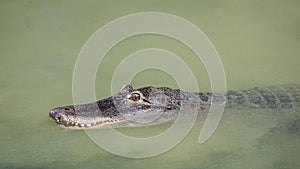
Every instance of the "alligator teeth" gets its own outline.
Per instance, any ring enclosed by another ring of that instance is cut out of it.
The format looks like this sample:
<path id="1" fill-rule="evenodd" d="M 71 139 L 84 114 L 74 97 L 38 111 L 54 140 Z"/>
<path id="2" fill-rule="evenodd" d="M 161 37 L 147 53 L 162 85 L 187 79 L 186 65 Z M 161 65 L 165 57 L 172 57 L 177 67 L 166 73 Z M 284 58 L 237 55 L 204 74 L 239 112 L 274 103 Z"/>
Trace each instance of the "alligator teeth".
<path id="1" fill-rule="evenodd" d="M 86 124 L 87 127 L 90 127 L 92 125 L 90 124 Z"/>
<path id="2" fill-rule="evenodd" d="M 76 122 L 75 125 L 76 126 L 79 124 Z"/>
<path id="3" fill-rule="evenodd" d="M 80 124 L 81 127 L 85 126 L 83 125 L 85 124 Z"/>
<path id="4" fill-rule="evenodd" d="M 74 123 L 75 122 L 71 122 L 72 126 Z"/>

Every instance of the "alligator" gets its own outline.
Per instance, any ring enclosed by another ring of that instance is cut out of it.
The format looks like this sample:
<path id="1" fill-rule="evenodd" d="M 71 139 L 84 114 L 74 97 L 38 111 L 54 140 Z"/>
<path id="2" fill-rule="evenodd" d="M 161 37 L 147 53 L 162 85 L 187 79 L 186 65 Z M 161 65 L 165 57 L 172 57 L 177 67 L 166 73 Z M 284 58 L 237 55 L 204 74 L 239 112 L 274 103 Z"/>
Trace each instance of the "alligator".
<path id="1" fill-rule="evenodd" d="M 228 108 L 235 108 L 237 109 L 245 107 L 253 109 L 270 109 L 276 111 L 280 111 L 290 109 L 295 109 L 299 110 L 300 104 L 300 85 L 292 84 L 294 85 L 284 85 L 264 87 L 257 87 L 247 90 L 233 91 L 229 91 L 224 94 L 219 94 L 216 92 L 186 92 L 179 89 L 173 89 L 166 87 L 153 87 L 151 86 L 135 89 L 130 85 L 126 85 L 116 94 L 112 96 L 92 103 L 77 105 L 62 106 L 53 109 L 48 113 L 52 119 L 62 127 L 73 129 L 78 129 L 101 128 L 104 126 L 109 125 L 114 128 L 121 127 L 134 127 L 154 125 L 170 121 L 176 119 L 178 112 L 188 112 L 188 110 L 195 110 L 199 112 L 208 112 L 210 106 L 213 101 L 222 102 L 226 103 L 225 110 Z"/>

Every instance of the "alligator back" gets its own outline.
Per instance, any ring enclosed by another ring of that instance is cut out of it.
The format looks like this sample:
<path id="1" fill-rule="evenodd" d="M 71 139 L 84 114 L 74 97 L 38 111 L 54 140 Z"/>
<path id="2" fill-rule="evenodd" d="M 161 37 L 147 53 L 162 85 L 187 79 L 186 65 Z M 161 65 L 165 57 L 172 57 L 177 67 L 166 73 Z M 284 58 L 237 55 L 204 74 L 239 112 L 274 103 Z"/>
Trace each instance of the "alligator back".
<path id="1" fill-rule="evenodd" d="M 295 109 L 300 107 L 300 85 L 280 85 L 278 86 L 262 87 L 258 87 L 250 89 L 251 90 L 233 91 L 228 91 L 226 95 L 228 108 L 229 107 L 239 107 L 244 106 L 242 107 L 261 108 L 267 108 L 276 110 L 277 109 Z"/>

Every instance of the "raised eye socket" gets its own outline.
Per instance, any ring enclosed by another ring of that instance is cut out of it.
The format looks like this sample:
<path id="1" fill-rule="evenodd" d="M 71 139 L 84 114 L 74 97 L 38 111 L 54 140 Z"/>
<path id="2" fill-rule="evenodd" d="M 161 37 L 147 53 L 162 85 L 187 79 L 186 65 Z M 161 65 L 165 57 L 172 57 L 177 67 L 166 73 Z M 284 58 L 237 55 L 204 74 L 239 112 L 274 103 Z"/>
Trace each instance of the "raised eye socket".
<path id="1" fill-rule="evenodd" d="M 137 101 L 141 99 L 141 97 L 139 93 L 132 93 L 130 99 L 133 101 Z"/>
<path id="2" fill-rule="evenodd" d="M 69 111 L 71 109 L 67 107 L 65 108 L 64 109 L 64 110 Z"/>

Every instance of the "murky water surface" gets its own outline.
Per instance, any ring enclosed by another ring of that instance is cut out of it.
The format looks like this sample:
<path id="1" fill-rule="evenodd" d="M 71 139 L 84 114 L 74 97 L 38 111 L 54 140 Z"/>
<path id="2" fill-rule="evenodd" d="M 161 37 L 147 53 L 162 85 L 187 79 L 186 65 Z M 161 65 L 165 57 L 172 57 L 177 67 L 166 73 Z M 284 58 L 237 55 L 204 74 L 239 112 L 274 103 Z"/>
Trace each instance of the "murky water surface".
<path id="1" fill-rule="evenodd" d="M 173 168 L 236 168 L 271 169 L 300 168 L 299 156 L 300 149 L 299 110 L 276 112 L 268 110 L 227 110 L 215 134 L 204 144 L 198 144 L 198 137 L 206 116 L 200 114 L 194 127 L 188 136 L 174 148 L 166 153 L 152 158 L 140 159 L 130 159 L 117 156 L 105 151 L 92 142 L 82 130 L 61 130 L 48 116 L 48 111 L 53 107 L 72 103 L 72 76 L 74 64 L 81 48 L 92 33 L 105 24 L 114 19 L 129 14 L 146 11 L 154 11 L 170 13 L 184 18 L 190 21 L 206 33 L 220 54 L 227 77 L 228 88 L 237 90 L 260 86 L 294 83 L 300 83 L 299 74 L 300 70 L 299 1 L 206 1 L 124 1 L 120 2 L 102 1 L 28 1 L 0 1 L 0 8 L 0 129 L 0 168 Z M 202 90 L 209 90 L 209 80 L 205 69 L 197 57 L 184 45 L 173 39 L 156 35 L 143 35 L 130 38 L 115 46 L 107 55 L 99 67 L 96 80 L 96 90 L 98 99 L 111 95 L 111 78 L 117 65 L 132 52 L 149 47 L 169 50 L 182 58 L 190 67 L 194 73 Z M 156 70 L 141 71 L 131 82 L 136 87 L 149 85 L 177 87 L 176 81 L 169 74 Z M 118 129 L 119 131 L 130 136 L 141 137 L 152 136 L 167 128 L 169 124 L 151 127 Z"/>

